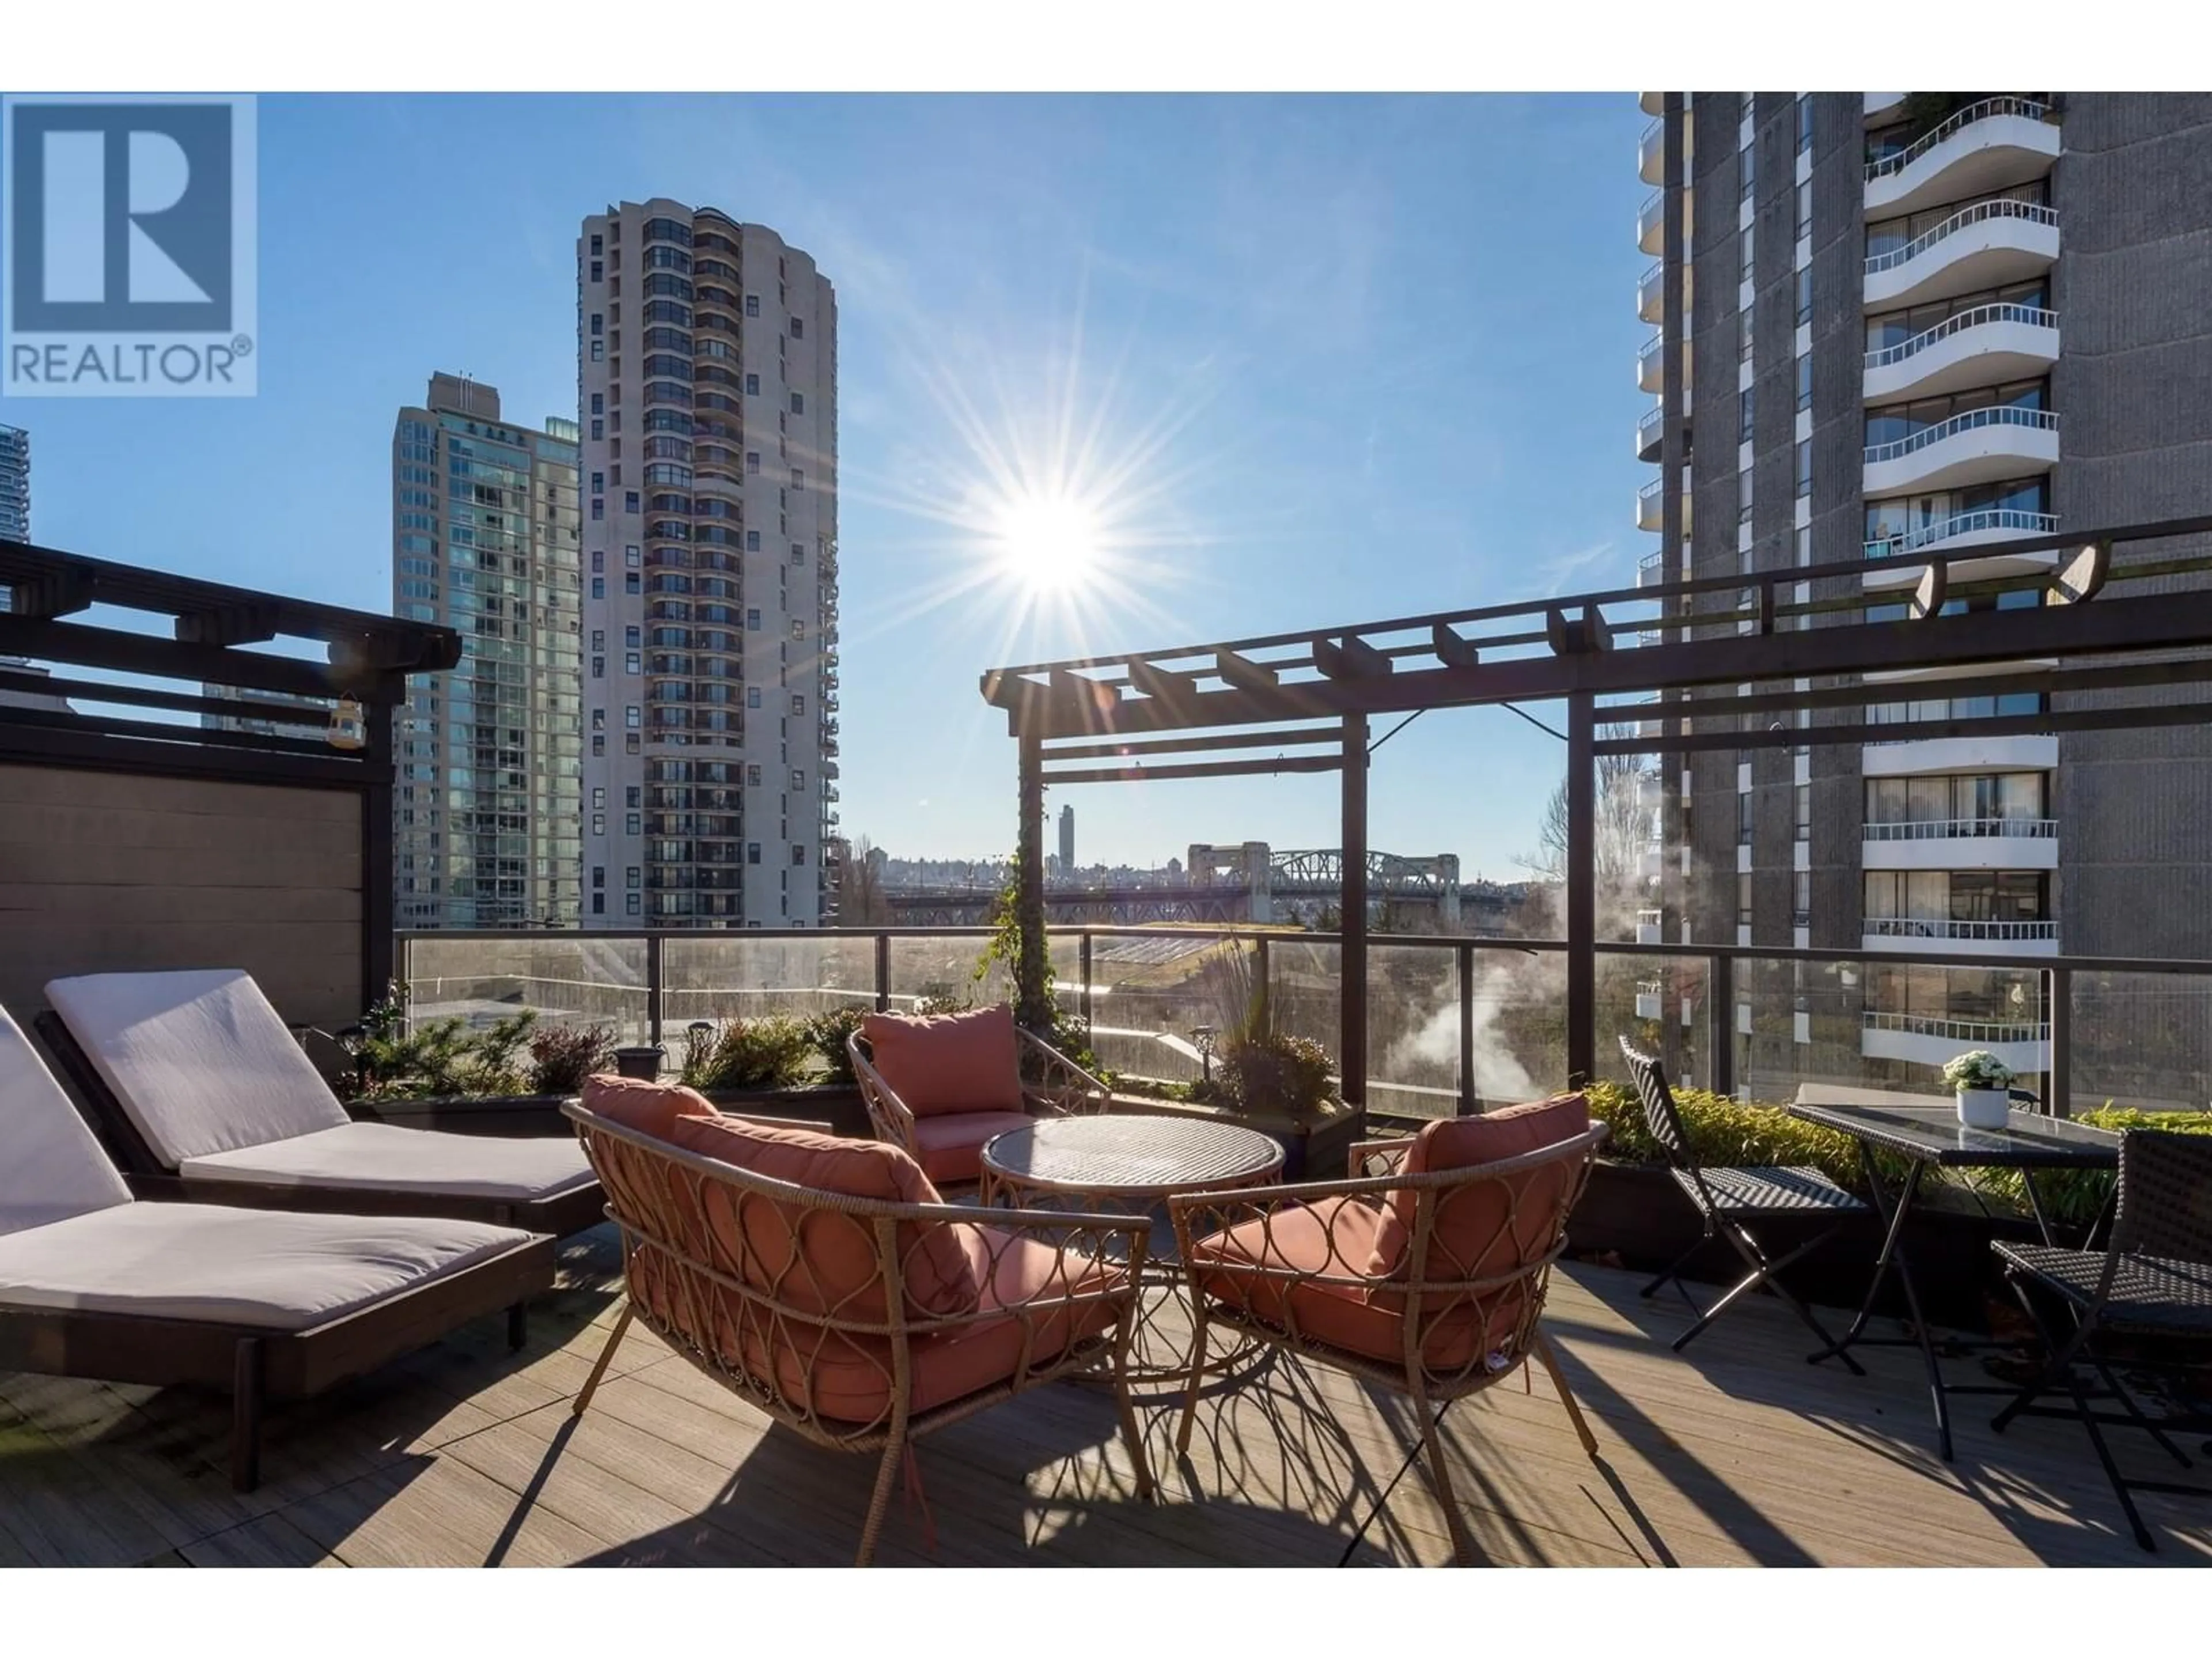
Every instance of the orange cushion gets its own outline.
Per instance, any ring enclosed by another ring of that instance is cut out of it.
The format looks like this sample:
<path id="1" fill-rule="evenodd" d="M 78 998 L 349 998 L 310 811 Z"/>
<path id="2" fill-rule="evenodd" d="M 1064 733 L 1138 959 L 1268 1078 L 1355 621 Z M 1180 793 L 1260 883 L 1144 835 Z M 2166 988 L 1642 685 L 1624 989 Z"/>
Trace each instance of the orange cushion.
<path id="1" fill-rule="evenodd" d="M 870 1013 L 861 1026 L 877 1070 L 915 1116 L 1023 1109 L 1018 1047 L 1011 1007 L 1002 1006 L 948 1015 L 912 1016 Z"/>
<path id="2" fill-rule="evenodd" d="M 1385 1212 L 1369 1200 L 1340 1197 L 1278 1207 L 1263 1221 L 1257 1217 L 1194 1243 L 1193 1260 L 1200 1265 L 1198 1283 L 1205 1293 L 1285 1331 L 1386 1363 L 1403 1364 L 1407 1335 L 1401 1297 L 1376 1295 L 1364 1273 Z M 1470 1304 L 1443 1311 L 1428 1327 L 1422 1358 L 1426 1370 L 1446 1371 L 1460 1370 L 1474 1360 L 1476 1323 Z M 1328 1274 L 1347 1284 L 1271 1279 L 1249 1271 L 1253 1267 Z"/>
<path id="3" fill-rule="evenodd" d="M 980 1112 L 939 1115 L 915 1119 L 915 1134 L 921 1170 L 935 1183 L 975 1181 L 981 1178 L 981 1152 L 984 1144 L 1000 1133 L 1027 1127 L 1035 1121 L 1020 1112 Z"/>
<path id="4" fill-rule="evenodd" d="M 1424 1279 L 1430 1281 L 1476 1279 L 1506 1272 L 1547 1246 L 1558 1211 L 1577 1167 L 1563 1162 L 1501 1181 L 1482 1181 L 1444 1194 L 1437 1208 Z M 1568 1140 L 1588 1131 L 1590 1122 L 1586 1097 L 1575 1092 L 1474 1116 L 1433 1121 L 1420 1131 L 1406 1157 L 1402 1172 L 1410 1175 L 1495 1163 Z M 1416 1194 L 1409 1189 L 1393 1190 L 1365 1269 L 1375 1277 L 1404 1276 L 1416 1212 Z"/>
<path id="5" fill-rule="evenodd" d="M 873 1220 L 801 1200 L 790 1201 L 710 1182 L 705 1184 L 709 1265 L 800 1311 L 877 1322 L 889 1316 Z M 756 1124 L 734 1116 L 678 1119 L 672 1138 L 678 1146 L 765 1176 L 826 1194 L 912 1204 L 940 1202 L 936 1188 L 904 1150 L 884 1142 L 843 1139 L 812 1131 Z M 909 1317 L 944 1316 L 972 1310 L 980 1293 L 958 1229 L 945 1224 L 901 1222 L 894 1234 Z"/>
<path id="6" fill-rule="evenodd" d="M 586 1077 L 580 1091 L 582 1107 L 621 1126 L 662 1139 L 671 1139 L 676 1121 L 684 1116 L 712 1117 L 719 1115 L 716 1108 L 696 1091 L 683 1085 L 629 1079 L 606 1073 Z"/>

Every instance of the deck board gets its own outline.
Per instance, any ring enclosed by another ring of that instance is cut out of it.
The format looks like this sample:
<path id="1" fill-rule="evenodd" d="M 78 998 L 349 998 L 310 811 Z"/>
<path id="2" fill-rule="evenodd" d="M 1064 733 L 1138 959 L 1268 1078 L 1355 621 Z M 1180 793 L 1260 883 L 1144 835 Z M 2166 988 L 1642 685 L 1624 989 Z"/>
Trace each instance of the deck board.
<path id="1" fill-rule="evenodd" d="M 636 1326 L 623 1341 L 589 1413 L 568 1410 L 620 1310 L 611 1243 L 602 1230 L 566 1248 L 560 1281 L 516 1355 L 490 1320 L 330 1396 L 272 1414 L 262 1489 L 240 1498 L 226 1485 L 228 1408 L 217 1395 L 29 1376 L 0 1376 L 0 1565 L 833 1565 L 850 1561 L 875 1474 L 874 1458 L 830 1455 L 770 1422 Z M 1502 1565 L 2212 1565 L 2212 1498 L 2140 1498 L 2161 1549 L 2137 1551 L 2076 1425 L 2030 1419 L 1994 1436 L 1984 1401 L 1956 1401 L 1957 1464 L 1938 1461 L 1917 1352 L 1866 1351 L 1867 1378 L 1806 1363 L 1809 1338 L 1781 1306 L 1764 1299 L 1731 1313 L 1680 1357 L 1666 1346 L 1692 1317 L 1678 1301 L 1638 1301 L 1634 1275 L 1577 1264 L 1556 1275 L 1547 1323 L 1601 1444 L 1602 1463 L 1584 1457 L 1545 1375 L 1454 1406 L 1443 1428 L 1461 1507 L 1483 1558 Z M 1172 1452 L 1180 1400 L 1149 1398 L 1139 1413 L 1162 1498 L 1142 1504 L 1108 1395 L 1085 1384 L 1058 1383 L 931 1437 L 919 1450 L 922 1501 L 896 1496 L 878 1555 L 885 1565 L 1332 1565 L 1398 1468 L 1414 1429 L 1407 1405 L 1324 1369 L 1277 1358 L 1202 1395 L 1189 1458 Z M 1352 1559 L 1364 1564 L 1443 1564 L 1452 1556 L 1443 1510 L 1420 1469 L 1400 1481 Z M 2121 1433 L 2124 1462 L 2143 1474 L 2158 1469 L 2155 1450 Z"/>

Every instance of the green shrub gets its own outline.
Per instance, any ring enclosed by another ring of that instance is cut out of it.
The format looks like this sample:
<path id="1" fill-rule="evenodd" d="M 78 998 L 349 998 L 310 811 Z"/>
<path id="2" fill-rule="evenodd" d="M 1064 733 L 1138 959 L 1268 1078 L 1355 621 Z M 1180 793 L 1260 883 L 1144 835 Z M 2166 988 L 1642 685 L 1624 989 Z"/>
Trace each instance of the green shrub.
<path id="1" fill-rule="evenodd" d="M 2086 1227 L 2096 1218 L 2111 1194 L 2115 1176 L 2112 1171 L 2092 1170 L 2052 1170 L 2037 1173 L 2036 1193 L 2048 1218 L 2058 1224 Z M 2107 1104 L 2077 1115 L 2074 1121 L 2119 1133 L 2132 1128 L 2149 1128 L 2185 1133 L 2212 1133 L 2212 1112 L 2154 1112 Z M 2024 1208 L 2027 1200 L 2020 1170 L 1995 1170 L 1977 1172 L 1977 1188 L 1986 1196 L 2000 1197 Z"/>
<path id="2" fill-rule="evenodd" d="M 1692 1150 L 1700 1163 L 1716 1167 L 1732 1165 L 1778 1165 L 1816 1168 L 1844 1187 L 1863 1188 L 1857 1145 L 1850 1137 L 1790 1117 L 1781 1107 L 1741 1102 L 1707 1091 L 1677 1088 L 1672 1091 Z M 1663 1152 L 1646 1126 L 1640 1102 L 1632 1087 L 1599 1081 L 1585 1090 L 1592 1115 L 1611 1127 L 1604 1154 L 1614 1162 L 1646 1164 L 1664 1163 Z"/>
<path id="3" fill-rule="evenodd" d="M 848 1036 L 858 1030 L 871 1010 L 860 1005 L 848 1005 L 811 1015 L 804 1022 L 808 1042 L 826 1069 L 825 1082 L 851 1085 L 856 1079 L 846 1043 Z"/>
<path id="4" fill-rule="evenodd" d="M 1309 1039 L 1273 1030 L 1236 1037 L 1223 1048 L 1215 1067 L 1217 1085 L 1223 1097 L 1239 1109 L 1286 1112 L 1295 1116 L 1317 1113 L 1330 1098 L 1331 1063 L 1325 1049 Z"/>
<path id="5" fill-rule="evenodd" d="M 367 1099 L 409 1099 L 509 1095 L 525 1092 L 527 1079 L 518 1058 L 538 1017 L 535 1009 L 521 1008 L 480 1032 L 471 1032 L 463 1018 L 449 1017 L 422 1022 L 408 1030 L 405 991 L 396 981 L 388 987 L 386 996 L 365 1012 L 347 1047 L 355 1064 L 361 1097 Z"/>
<path id="6" fill-rule="evenodd" d="M 773 1015 L 749 1020 L 732 1020 L 716 1029 L 688 1032 L 682 1082 L 698 1090 L 785 1089 L 805 1081 L 808 1059 L 815 1052 L 805 1024 L 790 1016 Z"/>

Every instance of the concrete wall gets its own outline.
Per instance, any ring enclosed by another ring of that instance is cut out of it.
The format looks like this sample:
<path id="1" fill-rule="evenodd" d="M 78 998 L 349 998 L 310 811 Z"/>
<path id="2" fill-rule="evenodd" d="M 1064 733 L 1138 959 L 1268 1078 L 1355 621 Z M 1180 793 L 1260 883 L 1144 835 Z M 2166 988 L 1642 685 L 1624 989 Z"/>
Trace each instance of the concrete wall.
<path id="1" fill-rule="evenodd" d="M 349 791 L 295 788 L 0 763 L 0 1004 L 22 1022 L 45 1006 L 42 986 L 52 978 L 89 972 L 185 967 L 239 967 L 252 974 L 288 1021 L 332 1028 L 357 1018 L 366 1003 L 362 979 L 362 797 Z"/>

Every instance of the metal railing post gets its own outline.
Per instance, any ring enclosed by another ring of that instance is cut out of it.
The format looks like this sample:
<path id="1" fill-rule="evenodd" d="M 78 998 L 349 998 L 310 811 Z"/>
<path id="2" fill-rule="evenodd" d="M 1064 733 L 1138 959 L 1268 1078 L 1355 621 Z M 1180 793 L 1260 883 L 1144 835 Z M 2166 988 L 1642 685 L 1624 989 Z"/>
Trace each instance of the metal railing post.
<path id="1" fill-rule="evenodd" d="M 647 1042 L 657 1047 L 663 1041 L 664 998 L 663 938 L 656 932 L 647 934 L 646 964 L 647 994 Z"/>
<path id="2" fill-rule="evenodd" d="M 2046 992 L 2049 1002 L 2050 1062 L 2044 1105 L 2045 1112 L 2060 1118 L 2070 1117 L 2071 1023 L 2071 969 L 2054 968 L 2046 972 Z"/>
<path id="3" fill-rule="evenodd" d="M 1085 1031 L 1089 1030 L 1092 1022 L 1092 986 L 1093 939 L 1090 930 L 1086 927 L 1079 937 L 1079 1015 Z"/>
<path id="4" fill-rule="evenodd" d="M 1473 1005 L 1474 946 L 1464 940 L 1456 946 L 1458 983 L 1458 1115 L 1468 1115 L 1476 1110 L 1474 1078 Z"/>
<path id="5" fill-rule="evenodd" d="M 890 1009 L 890 938 L 888 933 L 878 931 L 874 938 L 874 988 L 876 1011 L 885 1013 Z"/>
<path id="6" fill-rule="evenodd" d="M 1269 939 L 1264 935 L 1255 940 L 1255 1014 L 1259 1030 L 1264 1033 L 1273 1029 L 1270 977 Z"/>
<path id="7" fill-rule="evenodd" d="M 1710 1090 L 1715 1094 L 1731 1097 L 1735 1091 L 1735 1032 L 1734 958 L 1731 955 L 1717 953 L 1708 958 L 1708 1007 Z"/>

